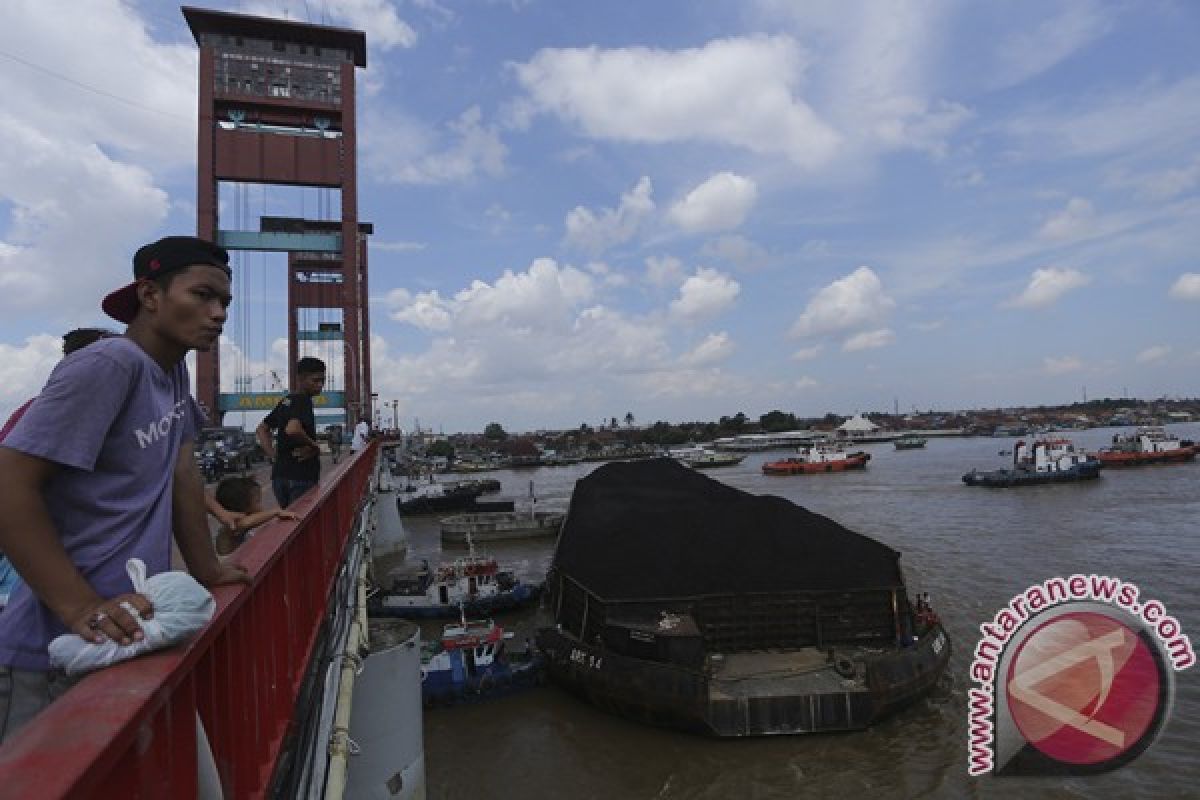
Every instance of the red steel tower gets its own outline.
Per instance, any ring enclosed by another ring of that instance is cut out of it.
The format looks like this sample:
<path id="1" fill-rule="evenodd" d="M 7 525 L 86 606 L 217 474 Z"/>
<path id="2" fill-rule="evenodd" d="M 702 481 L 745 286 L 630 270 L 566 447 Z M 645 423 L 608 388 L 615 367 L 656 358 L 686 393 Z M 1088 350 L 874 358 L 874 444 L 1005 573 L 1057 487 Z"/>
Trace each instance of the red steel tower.
<path id="1" fill-rule="evenodd" d="M 355 68 L 366 66 L 366 37 L 361 31 L 188 7 L 182 11 L 199 48 L 199 105 L 197 234 L 228 249 L 288 253 L 288 323 L 289 371 L 293 372 L 299 340 L 343 340 L 345 356 L 344 397 L 328 396 L 324 404 L 369 414 L 371 395 L 367 263 L 367 237 L 372 227 L 358 221 L 356 164 Z M 340 221 L 262 217 L 257 231 L 218 229 L 218 188 L 221 181 L 334 189 L 340 191 Z M 197 354 L 197 398 L 218 422 L 225 411 L 270 408 L 275 398 L 221 393 L 218 351 Z M 340 310 L 341 322 L 302 330 L 303 310 Z"/>

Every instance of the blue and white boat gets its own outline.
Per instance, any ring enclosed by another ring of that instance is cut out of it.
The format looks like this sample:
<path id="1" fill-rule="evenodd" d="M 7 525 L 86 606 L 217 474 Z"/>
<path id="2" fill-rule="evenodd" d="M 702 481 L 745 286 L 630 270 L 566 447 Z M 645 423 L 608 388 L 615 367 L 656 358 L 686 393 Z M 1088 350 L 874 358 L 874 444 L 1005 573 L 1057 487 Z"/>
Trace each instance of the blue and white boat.
<path id="1" fill-rule="evenodd" d="M 1101 464 L 1095 457 L 1076 450 L 1069 440 L 1062 438 L 1046 438 L 1031 442 L 1019 441 L 1013 449 L 1013 468 L 988 471 L 973 470 L 963 475 L 962 480 L 966 485 L 994 488 L 1003 488 L 1091 480 L 1099 477 Z"/>
<path id="2" fill-rule="evenodd" d="M 505 643 L 514 636 L 490 620 L 463 620 L 445 625 L 440 640 L 423 645 L 421 672 L 422 701 L 425 706 L 450 705 L 462 702 L 475 702 L 543 684 L 545 680 L 543 658 L 528 640 L 523 650 L 510 652 Z"/>

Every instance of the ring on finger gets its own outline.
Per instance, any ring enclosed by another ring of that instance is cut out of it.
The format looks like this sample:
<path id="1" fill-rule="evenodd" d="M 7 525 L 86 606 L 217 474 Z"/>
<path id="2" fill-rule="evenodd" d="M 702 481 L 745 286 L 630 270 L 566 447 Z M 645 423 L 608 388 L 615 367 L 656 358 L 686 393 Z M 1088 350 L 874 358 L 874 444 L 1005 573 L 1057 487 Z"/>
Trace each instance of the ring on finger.
<path id="1" fill-rule="evenodd" d="M 101 624 L 109 617 L 104 611 L 98 611 L 92 615 L 87 622 L 88 627 L 93 630 L 99 630 Z"/>

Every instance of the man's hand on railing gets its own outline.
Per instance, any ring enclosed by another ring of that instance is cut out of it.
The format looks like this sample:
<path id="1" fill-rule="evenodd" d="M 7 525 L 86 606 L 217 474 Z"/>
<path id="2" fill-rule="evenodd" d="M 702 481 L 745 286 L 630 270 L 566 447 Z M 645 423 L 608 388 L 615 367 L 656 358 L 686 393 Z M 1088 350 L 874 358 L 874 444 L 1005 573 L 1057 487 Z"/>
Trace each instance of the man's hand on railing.
<path id="1" fill-rule="evenodd" d="M 121 604 L 127 603 L 136 610 L 139 618 L 150 619 L 153 614 L 153 606 L 145 596 L 137 593 L 128 593 L 113 598 L 101 600 L 82 609 L 68 620 L 64 620 L 72 632 L 94 644 L 102 643 L 106 637 L 124 647 L 144 638 L 138 619 Z"/>

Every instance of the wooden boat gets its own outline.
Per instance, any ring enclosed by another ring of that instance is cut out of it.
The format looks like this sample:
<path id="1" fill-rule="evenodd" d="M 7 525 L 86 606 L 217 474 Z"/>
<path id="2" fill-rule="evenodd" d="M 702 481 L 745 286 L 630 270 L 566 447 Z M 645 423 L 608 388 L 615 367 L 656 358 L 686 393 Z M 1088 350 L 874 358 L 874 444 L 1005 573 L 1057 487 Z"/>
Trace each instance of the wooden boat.
<path id="1" fill-rule="evenodd" d="M 421 672 L 422 701 L 426 707 L 476 701 L 500 696 L 544 683 L 544 661 L 529 642 L 522 651 L 509 651 L 505 642 L 513 636 L 490 619 L 468 621 L 464 618 L 459 622 L 445 625 L 440 639 L 423 645 Z"/>
<path id="2" fill-rule="evenodd" d="M 1100 462 L 1092 456 L 1076 450 L 1070 441 L 1063 438 L 1049 438 L 1031 442 L 1020 441 L 1013 447 L 1013 467 L 1006 469 L 983 471 L 974 470 L 962 476 L 962 480 L 966 485 L 993 488 L 1007 488 L 1098 479 L 1101 466 Z"/>
<path id="3" fill-rule="evenodd" d="M 799 475 L 837 472 L 865 468 L 871 456 L 864 452 L 847 453 L 841 446 L 828 444 L 816 444 L 800 448 L 796 457 L 790 457 L 779 461 L 767 462 L 762 465 L 763 473 L 769 475 Z"/>
<path id="4" fill-rule="evenodd" d="M 552 680 L 597 706 L 641 722 L 725 737 L 864 729 L 933 689 L 949 660 L 951 643 L 939 620 L 924 606 L 917 610 L 909 603 L 897 551 L 777 497 L 752 495 L 692 471 L 669 458 L 635 464 L 609 464 L 577 482 L 547 583 L 556 625 L 538 630 L 537 641 Z"/>
<path id="5" fill-rule="evenodd" d="M 927 439 L 915 434 L 905 434 L 893 441 L 896 450 L 923 449 L 927 443 Z"/>
<path id="6" fill-rule="evenodd" d="M 1141 427 L 1133 434 L 1114 434 L 1111 446 L 1097 451 L 1096 457 L 1104 467 L 1119 467 L 1182 463 L 1195 460 L 1197 453 L 1197 449 L 1192 442 L 1169 435 L 1162 427 L 1156 426 Z"/>
<path id="7" fill-rule="evenodd" d="M 499 512 L 468 513 L 451 516 L 441 519 L 441 540 L 443 545 L 467 546 L 471 541 L 482 543 L 518 539 L 556 536 L 565 516 L 562 512 L 540 511 Z"/>

